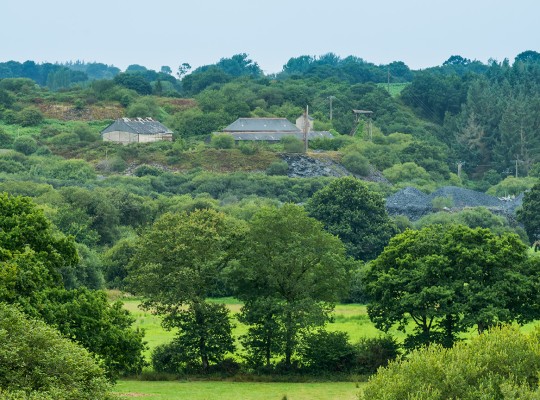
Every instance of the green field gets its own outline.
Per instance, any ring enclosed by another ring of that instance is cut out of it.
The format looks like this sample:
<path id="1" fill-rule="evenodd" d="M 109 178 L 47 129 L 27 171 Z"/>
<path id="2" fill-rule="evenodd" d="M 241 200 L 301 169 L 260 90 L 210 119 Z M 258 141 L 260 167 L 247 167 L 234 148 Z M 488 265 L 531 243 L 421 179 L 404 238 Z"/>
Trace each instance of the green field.
<path id="1" fill-rule="evenodd" d="M 353 304 L 342 304 L 336 306 L 333 321 L 327 325 L 327 329 L 331 331 L 343 331 L 348 333 L 350 340 L 354 343 L 365 337 L 377 337 L 383 333 L 376 329 L 369 319 L 365 305 Z M 153 348 L 160 344 L 166 343 L 172 340 L 176 331 L 166 331 L 161 326 L 161 318 L 150 313 L 139 309 L 140 300 L 133 298 L 122 298 L 125 307 L 137 318 L 135 326 L 144 329 L 146 333 L 145 338 L 149 348 L 146 353 L 148 359 Z M 226 304 L 231 311 L 233 316 L 240 311 L 241 303 L 235 299 L 231 298 L 222 298 L 213 300 L 214 301 Z M 235 320 L 234 336 L 237 338 L 247 331 L 247 327 Z M 396 330 L 392 330 L 391 334 L 399 339 L 405 338 L 403 333 Z"/>
<path id="2" fill-rule="evenodd" d="M 128 398 L 140 397 L 146 400 L 160 399 L 175 400 L 211 400 L 215 399 L 224 400 L 281 400 L 285 399 L 290 400 L 355 400 L 360 390 L 357 386 L 362 386 L 352 382 L 298 383 L 226 382 L 193 381 L 153 382 L 124 380 L 118 382 L 115 388 L 115 392 Z"/>

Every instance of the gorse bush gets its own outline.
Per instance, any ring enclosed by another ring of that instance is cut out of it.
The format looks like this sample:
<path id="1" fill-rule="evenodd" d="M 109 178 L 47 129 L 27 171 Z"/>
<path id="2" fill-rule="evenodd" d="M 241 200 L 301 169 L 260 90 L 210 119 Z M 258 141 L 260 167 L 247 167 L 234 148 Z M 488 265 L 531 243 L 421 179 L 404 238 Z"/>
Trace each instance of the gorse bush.
<path id="1" fill-rule="evenodd" d="M 540 371 L 540 333 L 536 331 L 531 335 L 526 335 L 511 327 L 498 328 L 474 338 L 469 342 L 461 342 L 449 350 L 436 345 L 412 352 L 406 360 L 392 363 L 371 378 L 360 397 L 367 400 L 400 400 L 405 399 L 432 400 L 455 399 L 471 400 L 476 399 L 540 399 L 538 387 L 538 375 Z"/>

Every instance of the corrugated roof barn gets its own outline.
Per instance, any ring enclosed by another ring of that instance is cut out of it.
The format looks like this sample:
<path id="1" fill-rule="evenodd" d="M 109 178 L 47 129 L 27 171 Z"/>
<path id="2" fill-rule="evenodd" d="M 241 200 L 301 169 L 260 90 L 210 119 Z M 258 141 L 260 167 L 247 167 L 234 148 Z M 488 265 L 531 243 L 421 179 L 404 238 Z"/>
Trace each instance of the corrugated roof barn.
<path id="1" fill-rule="evenodd" d="M 136 118 L 132 119 L 126 118 L 117 119 L 117 120 L 100 132 L 104 141 L 111 141 L 124 144 L 135 143 L 141 143 L 159 141 L 163 140 L 172 141 L 172 131 L 161 123 L 150 118 Z"/>
<path id="2" fill-rule="evenodd" d="M 267 141 L 272 142 L 279 141 L 285 136 L 294 136 L 299 139 L 303 139 L 303 131 L 285 118 L 240 118 L 225 128 L 220 134 L 229 134 L 233 136 L 236 141 Z M 308 134 L 308 140 L 324 137 L 333 138 L 333 136 L 330 132 L 322 131 L 310 131 Z"/>

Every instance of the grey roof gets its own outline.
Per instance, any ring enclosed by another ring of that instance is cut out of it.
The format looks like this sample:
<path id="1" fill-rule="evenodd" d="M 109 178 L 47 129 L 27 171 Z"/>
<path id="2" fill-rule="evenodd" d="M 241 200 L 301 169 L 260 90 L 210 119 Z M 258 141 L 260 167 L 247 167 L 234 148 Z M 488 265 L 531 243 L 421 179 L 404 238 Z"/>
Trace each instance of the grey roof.
<path id="1" fill-rule="evenodd" d="M 285 132 L 290 133 L 301 132 L 300 129 L 285 118 L 240 118 L 225 128 L 223 131 L 231 133 L 236 132 L 248 133 L 261 132 L 269 133 L 270 132 L 276 132 L 274 133 Z"/>
<path id="2" fill-rule="evenodd" d="M 127 132 L 135 134 L 172 134 L 173 132 L 168 128 L 159 122 L 154 120 L 151 118 L 136 118 L 132 119 L 126 118 L 117 119 L 117 120 L 100 132 L 102 135 L 106 133 L 118 131 L 123 132 Z"/>
<path id="3" fill-rule="evenodd" d="M 303 141 L 303 133 L 298 130 L 295 132 L 268 132 L 270 131 L 262 132 L 224 132 L 220 134 L 230 134 L 237 141 L 281 141 L 282 138 L 286 136 L 293 136 Z M 333 138 L 333 136 L 330 132 L 324 131 L 313 131 L 308 133 L 308 140 L 325 137 L 329 138 Z"/>

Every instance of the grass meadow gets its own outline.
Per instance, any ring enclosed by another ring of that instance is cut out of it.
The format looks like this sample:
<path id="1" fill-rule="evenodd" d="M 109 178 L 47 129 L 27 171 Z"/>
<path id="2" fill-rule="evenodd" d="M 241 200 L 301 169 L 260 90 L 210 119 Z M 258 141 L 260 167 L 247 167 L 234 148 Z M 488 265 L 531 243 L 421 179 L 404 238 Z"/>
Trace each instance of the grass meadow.
<path id="1" fill-rule="evenodd" d="M 124 381 L 119 382 L 115 388 L 116 393 L 127 399 L 136 397 L 145 400 L 212 400 L 216 399 L 223 400 L 352 400 L 357 399 L 361 386 L 352 382 L 285 383 L 243 382 L 213 381 L 161 381 L 157 382 L 139 381 Z"/>

